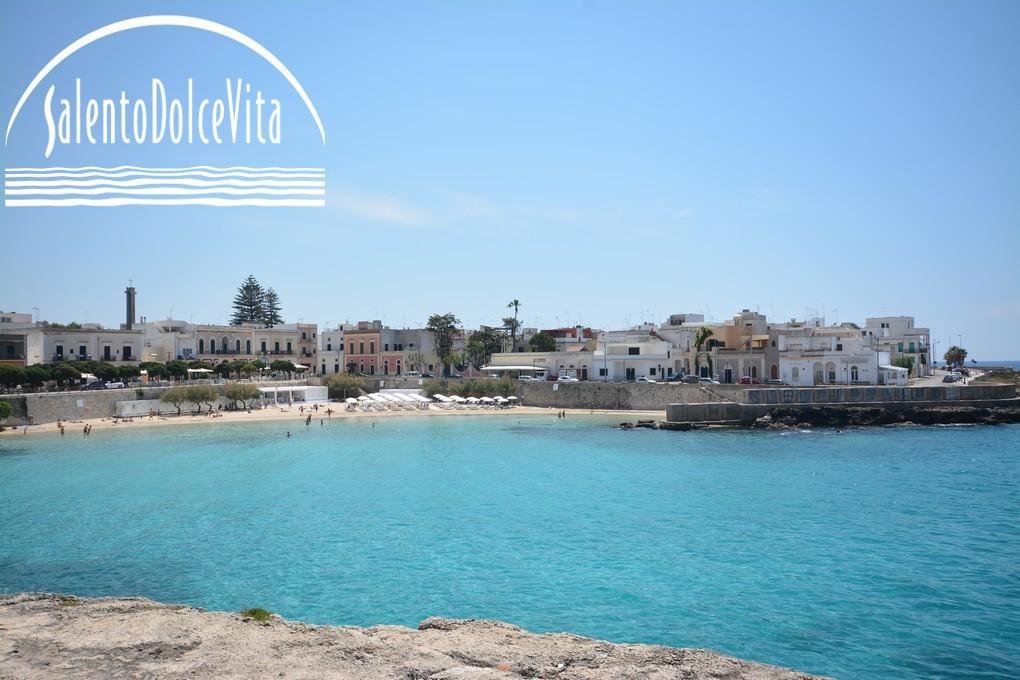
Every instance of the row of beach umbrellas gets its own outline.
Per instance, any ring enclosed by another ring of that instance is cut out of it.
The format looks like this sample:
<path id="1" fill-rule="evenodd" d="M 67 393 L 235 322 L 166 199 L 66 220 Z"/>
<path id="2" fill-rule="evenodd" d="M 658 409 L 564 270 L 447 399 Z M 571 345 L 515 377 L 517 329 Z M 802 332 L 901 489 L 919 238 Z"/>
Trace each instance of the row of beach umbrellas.
<path id="1" fill-rule="evenodd" d="M 452 395 L 448 396 L 441 394 L 435 394 L 432 398 L 442 405 L 449 407 L 458 407 L 463 405 L 476 406 L 494 406 L 505 407 L 512 406 L 517 401 L 517 397 L 512 396 L 507 398 L 500 396 L 494 398 L 490 397 L 463 397 L 459 395 Z"/>

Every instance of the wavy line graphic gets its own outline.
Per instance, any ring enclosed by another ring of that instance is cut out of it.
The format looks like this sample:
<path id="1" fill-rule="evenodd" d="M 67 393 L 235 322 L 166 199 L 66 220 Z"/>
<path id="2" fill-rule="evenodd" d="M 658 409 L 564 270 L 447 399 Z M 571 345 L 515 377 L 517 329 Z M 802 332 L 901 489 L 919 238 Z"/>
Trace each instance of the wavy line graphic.
<path id="1" fill-rule="evenodd" d="M 134 195 L 201 195 L 216 194 L 239 195 L 255 195 L 259 194 L 274 195 L 312 195 L 325 196 L 325 189 L 285 189 L 261 187 L 257 188 L 244 188 L 218 187 L 202 189 L 167 187 L 137 188 L 109 187 L 97 187 L 93 188 L 63 189 L 5 189 L 5 195 L 45 195 L 68 196 L 113 194 Z"/>
<path id="2" fill-rule="evenodd" d="M 166 180 L 162 179 L 136 179 L 115 181 L 102 179 L 76 181 L 60 180 L 51 182 L 33 181 L 5 181 L 5 187 L 16 188 L 37 187 L 41 188 L 64 187 L 84 187 L 105 185 L 128 187 L 167 185 L 200 187 L 219 186 L 252 187 L 262 186 L 271 187 L 318 188 L 325 187 L 325 182 L 307 181 L 264 180 L 257 181 L 224 179 L 215 180 L 183 179 Z"/>
<path id="3" fill-rule="evenodd" d="M 202 206 L 225 207 L 250 206 L 255 207 L 324 207 L 325 199 L 313 199 L 231 198 L 220 198 L 202 197 L 198 198 L 76 198 L 50 199 L 5 199 L 5 207 L 115 207 L 133 205 L 164 206 L 197 205 Z"/>

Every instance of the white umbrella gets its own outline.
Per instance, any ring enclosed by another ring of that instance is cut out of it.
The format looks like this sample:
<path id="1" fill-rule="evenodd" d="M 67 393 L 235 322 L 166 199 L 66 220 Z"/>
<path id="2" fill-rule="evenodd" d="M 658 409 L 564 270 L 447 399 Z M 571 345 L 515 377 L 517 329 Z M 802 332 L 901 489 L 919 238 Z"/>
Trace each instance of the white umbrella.
<path id="1" fill-rule="evenodd" d="M 494 399 L 493 399 L 489 397 L 483 397 L 479 400 L 484 403 L 494 403 Z"/>
<path id="2" fill-rule="evenodd" d="M 358 400 L 354 398 L 346 398 L 344 401 L 349 404 L 358 402 Z"/>
<path id="3" fill-rule="evenodd" d="M 357 403 L 358 402 L 368 401 L 369 397 L 365 395 L 362 395 L 356 398 Z"/>
<path id="4" fill-rule="evenodd" d="M 474 397 L 470 397 L 465 400 L 469 403 L 475 404 L 479 402 L 480 401 L 478 398 Z"/>
<path id="5" fill-rule="evenodd" d="M 517 401 L 518 399 L 517 397 L 513 396 L 507 398 L 509 399 L 507 400 L 512 401 Z"/>

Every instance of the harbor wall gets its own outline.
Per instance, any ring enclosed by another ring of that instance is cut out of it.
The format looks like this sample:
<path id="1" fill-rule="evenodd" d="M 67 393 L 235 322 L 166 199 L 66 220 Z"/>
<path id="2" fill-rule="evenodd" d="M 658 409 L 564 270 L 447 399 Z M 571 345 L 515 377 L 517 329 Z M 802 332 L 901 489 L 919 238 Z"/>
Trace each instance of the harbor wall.
<path id="1" fill-rule="evenodd" d="M 0 399 L 8 401 L 12 404 L 13 413 L 7 424 L 13 426 L 27 423 L 38 424 L 53 422 L 57 420 L 79 420 L 108 417 L 135 412 L 125 402 L 154 400 L 149 403 L 158 403 L 160 395 L 170 387 L 131 387 L 122 389 L 33 393 L 17 395 L 0 395 Z M 294 382 L 266 381 L 258 383 L 259 386 L 282 386 L 298 384 Z M 165 412 L 176 412 L 176 408 L 169 404 L 161 404 L 158 408 Z M 190 406 L 185 404 L 183 408 L 186 412 Z M 215 386 L 222 391 L 222 385 Z"/>
<path id="2" fill-rule="evenodd" d="M 669 404 L 709 404 L 728 403 L 766 406 L 812 404 L 830 404 L 950 402 L 1002 399 L 1015 397 L 1013 385 L 955 385 L 923 387 L 874 386 L 870 387 L 823 387 L 801 388 L 757 387 L 734 385 L 706 385 L 580 382 L 576 383 L 518 382 L 517 395 L 523 405 L 543 407 L 624 410 L 665 410 Z"/>

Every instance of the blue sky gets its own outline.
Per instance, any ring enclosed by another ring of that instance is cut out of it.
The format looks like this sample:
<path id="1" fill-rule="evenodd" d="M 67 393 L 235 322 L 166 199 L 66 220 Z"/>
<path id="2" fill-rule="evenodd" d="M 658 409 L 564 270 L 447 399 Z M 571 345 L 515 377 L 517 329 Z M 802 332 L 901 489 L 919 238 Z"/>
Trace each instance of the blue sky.
<path id="1" fill-rule="evenodd" d="M 236 3 L 39 2 L 7 5 L 0 27 L 0 107 L 5 122 L 26 85 L 50 58 L 80 35 L 110 22 L 144 14 L 188 14 L 222 22 L 259 40 L 285 63 L 307 90 L 326 126 L 326 148 L 302 104 L 275 70 L 247 49 L 218 36 L 180 28 L 143 29 L 106 38 L 67 59 L 45 82 L 65 91 L 78 76 L 96 98 L 147 92 L 152 76 L 181 91 L 190 75 L 201 89 L 219 94 L 225 77 L 243 77 L 283 102 L 284 144 L 274 148 L 64 147 L 44 160 L 43 87 L 28 100 L 2 152 L 4 167 L 56 164 L 312 164 L 327 167 L 326 209 L 100 208 L 0 209 L 5 250 L 0 309 L 39 312 L 49 320 L 120 322 L 127 279 L 138 288 L 140 315 L 223 322 L 236 285 L 250 272 L 280 293 L 286 318 L 320 323 L 379 318 L 394 326 L 421 324 L 429 313 L 453 311 L 468 325 L 498 322 L 510 298 L 520 298 L 525 324 L 547 326 L 578 322 L 610 329 L 690 310 L 721 319 L 747 307 L 784 319 L 825 310 L 831 322 L 884 314 L 914 314 L 943 345 L 960 334 L 975 359 L 1020 358 L 1020 124 L 1020 4 L 1013 2 L 736 2 Z"/>

